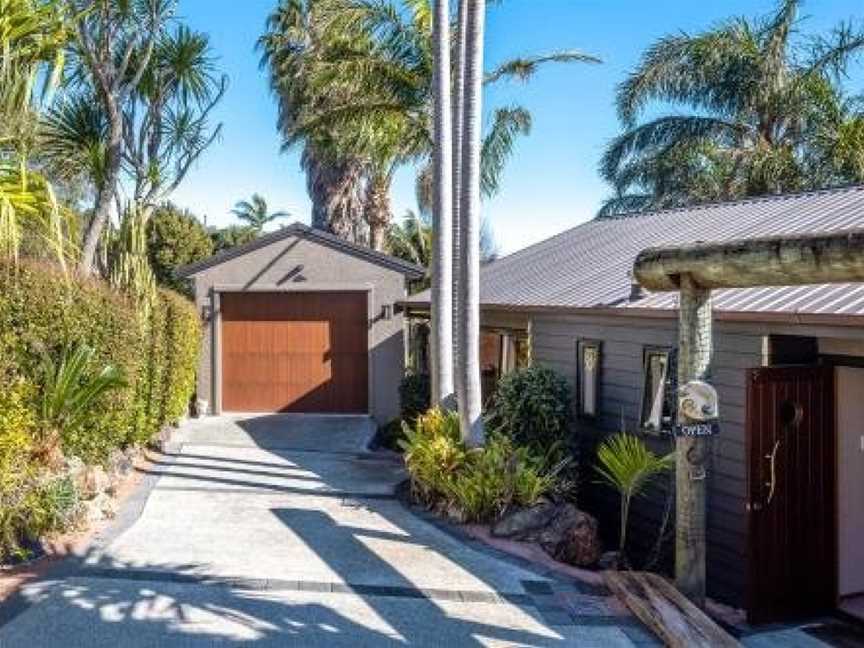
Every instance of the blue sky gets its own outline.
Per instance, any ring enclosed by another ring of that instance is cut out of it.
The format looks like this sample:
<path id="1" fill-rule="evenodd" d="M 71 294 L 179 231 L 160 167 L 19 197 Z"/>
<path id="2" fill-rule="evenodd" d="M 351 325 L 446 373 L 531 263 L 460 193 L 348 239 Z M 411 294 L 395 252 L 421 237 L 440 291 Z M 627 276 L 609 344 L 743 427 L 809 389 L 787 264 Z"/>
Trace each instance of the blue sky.
<path id="1" fill-rule="evenodd" d="M 773 9 L 773 0 L 509 0 L 489 8 L 486 45 L 487 67 L 517 55 L 575 48 L 601 57 L 604 65 L 548 66 L 527 85 L 516 83 L 498 86 L 486 92 L 486 110 L 517 102 L 531 110 L 535 121 L 532 134 L 518 142 L 516 154 L 506 171 L 501 193 L 483 206 L 503 251 L 509 253 L 591 218 L 609 191 L 595 171 L 605 144 L 620 130 L 613 106 L 615 87 L 636 64 L 642 51 L 660 36 L 680 30 L 694 31 L 731 15 L 761 15 Z M 275 209 L 289 210 L 298 220 L 308 222 L 310 208 L 297 152 L 280 153 L 280 141 L 275 128 L 276 110 L 254 45 L 276 0 L 180 0 L 180 13 L 193 28 L 209 33 L 221 67 L 229 76 L 232 85 L 214 117 L 224 123 L 224 136 L 204 155 L 172 199 L 207 219 L 208 224 L 222 226 L 234 221 L 229 211 L 235 202 L 259 191 Z M 856 17 L 864 21 L 864 9 L 859 0 L 810 0 L 805 6 L 802 33 L 825 31 L 841 20 Z M 405 169 L 396 180 L 393 198 L 397 218 L 414 205 L 412 169 Z"/>

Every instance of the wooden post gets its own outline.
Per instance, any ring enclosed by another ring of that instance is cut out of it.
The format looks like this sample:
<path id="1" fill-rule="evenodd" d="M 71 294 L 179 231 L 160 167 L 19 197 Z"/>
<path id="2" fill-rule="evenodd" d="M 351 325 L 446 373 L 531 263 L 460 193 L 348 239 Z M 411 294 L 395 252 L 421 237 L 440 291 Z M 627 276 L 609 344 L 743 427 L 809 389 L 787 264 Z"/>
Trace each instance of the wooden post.
<path id="1" fill-rule="evenodd" d="M 676 535 L 675 558 L 676 585 L 683 594 L 700 607 L 704 607 L 706 574 L 706 465 L 710 449 L 710 437 L 676 437 Z M 680 280 L 678 374 L 679 387 L 692 380 L 706 381 L 712 354 L 712 311 L 710 290 L 698 286 L 689 274 L 682 274 Z M 679 411 L 678 424 L 691 423 Z"/>

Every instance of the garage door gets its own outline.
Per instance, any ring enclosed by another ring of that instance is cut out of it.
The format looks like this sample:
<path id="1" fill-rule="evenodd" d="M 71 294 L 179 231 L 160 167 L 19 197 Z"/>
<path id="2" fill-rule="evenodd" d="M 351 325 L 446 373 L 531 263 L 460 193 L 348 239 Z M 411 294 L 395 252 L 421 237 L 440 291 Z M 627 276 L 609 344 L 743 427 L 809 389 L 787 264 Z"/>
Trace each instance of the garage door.
<path id="1" fill-rule="evenodd" d="M 221 294 L 222 337 L 222 406 L 224 411 L 251 412 L 364 413 L 368 411 L 368 333 L 367 294 L 360 292 L 295 292 L 289 293 L 225 293 Z"/>

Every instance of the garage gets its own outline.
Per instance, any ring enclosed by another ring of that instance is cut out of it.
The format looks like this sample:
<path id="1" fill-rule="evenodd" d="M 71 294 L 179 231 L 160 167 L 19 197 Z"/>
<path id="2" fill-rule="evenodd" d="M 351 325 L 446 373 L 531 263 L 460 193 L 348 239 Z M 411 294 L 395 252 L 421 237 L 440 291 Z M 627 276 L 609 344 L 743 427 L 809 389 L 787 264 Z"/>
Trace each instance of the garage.
<path id="1" fill-rule="evenodd" d="M 330 292 L 254 293 L 224 293 L 221 298 L 222 334 L 222 399 L 224 410 L 242 412 L 282 412 L 359 414 L 368 412 L 367 292 Z"/>
<path id="2" fill-rule="evenodd" d="M 202 321 L 201 347 L 196 396 L 200 411 L 213 415 L 273 413 L 370 416 L 378 424 L 388 423 L 400 415 L 399 386 L 405 371 L 405 330 L 401 306 L 412 282 L 425 278 L 424 268 L 297 222 L 244 244 L 181 268 L 178 275 L 189 280 Z"/>

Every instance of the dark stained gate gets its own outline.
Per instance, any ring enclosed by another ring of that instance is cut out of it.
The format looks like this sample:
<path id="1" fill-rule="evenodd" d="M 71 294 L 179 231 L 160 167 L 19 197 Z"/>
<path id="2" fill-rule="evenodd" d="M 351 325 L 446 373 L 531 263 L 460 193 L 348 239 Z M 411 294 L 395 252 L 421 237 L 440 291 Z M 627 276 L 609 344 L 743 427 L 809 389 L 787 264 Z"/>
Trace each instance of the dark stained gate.
<path id="1" fill-rule="evenodd" d="M 246 412 L 363 413 L 368 412 L 368 333 L 367 292 L 291 292 L 275 293 L 255 292 L 251 293 L 225 293 L 221 294 L 222 406 L 225 411 Z"/>
<path id="2" fill-rule="evenodd" d="M 831 610 L 836 603 L 836 439 L 834 417 L 833 367 L 779 367 L 754 369 L 748 372 L 747 414 L 749 513 L 749 574 L 748 611 L 751 623 L 790 619 Z"/>

